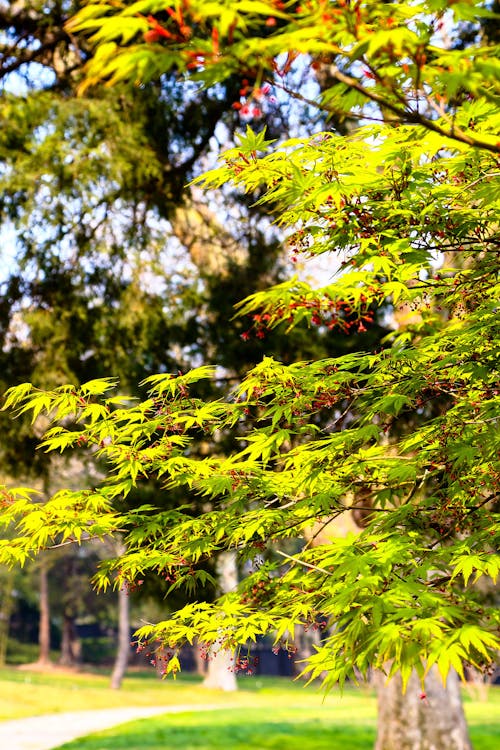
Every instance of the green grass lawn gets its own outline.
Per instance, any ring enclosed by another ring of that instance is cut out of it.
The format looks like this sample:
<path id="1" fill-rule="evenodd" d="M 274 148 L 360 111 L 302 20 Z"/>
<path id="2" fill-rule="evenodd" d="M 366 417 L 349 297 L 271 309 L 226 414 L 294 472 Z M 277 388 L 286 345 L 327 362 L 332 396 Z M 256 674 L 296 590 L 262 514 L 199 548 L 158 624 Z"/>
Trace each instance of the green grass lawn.
<path id="1" fill-rule="evenodd" d="M 239 693 L 229 695 L 201 688 L 198 678 L 183 675 L 178 680 L 158 681 L 153 672 L 129 675 L 121 691 L 112 691 L 108 686 L 108 676 L 100 674 L 44 674 L 9 669 L 0 671 L 0 718 L 11 718 L 52 712 L 121 706 L 218 704 L 221 710 L 206 712 L 193 711 L 132 722 L 65 744 L 63 750 L 371 750 L 375 738 L 376 724 L 376 702 L 374 694 L 368 690 L 348 689 L 342 697 L 333 690 L 325 699 L 318 689 L 280 678 L 253 677 L 241 679 Z M 500 746 L 500 689 L 491 689 L 487 703 L 478 701 L 465 694 L 464 699 L 474 750 L 498 750 Z"/>
<path id="2" fill-rule="evenodd" d="M 64 750 L 229 750 L 346 750 L 369 750 L 373 747 L 376 731 L 376 702 L 373 696 L 362 691 L 348 690 L 342 698 L 338 694 L 330 695 L 324 703 L 318 698 L 315 706 L 303 701 L 304 693 L 297 686 L 293 690 L 276 688 L 263 688 L 261 694 L 267 696 L 267 706 L 262 706 L 260 700 L 245 708 L 235 708 L 207 713 L 188 713 L 132 722 L 64 745 Z M 475 750 L 498 750 L 500 743 L 500 691 L 493 690 L 487 703 L 472 701 L 466 695 L 465 700 L 471 736 Z"/>
<path id="3" fill-rule="evenodd" d="M 373 701 L 367 702 L 349 701 L 351 710 L 357 704 L 360 712 L 356 718 L 345 719 L 342 711 L 319 705 L 315 709 L 297 704 L 289 708 L 261 707 L 216 711 L 208 713 L 189 713 L 135 722 L 64 745 L 65 750 L 256 750 L 333 750 L 364 750 L 372 747 L 375 737 L 375 706 Z"/>
<path id="4" fill-rule="evenodd" d="M 319 688 L 313 686 L 305 687 L 303 683 L 284 678 L 256 677 L 240 678 L 239 683 L 240 688 L 237 693 L 225 694 L 215 690 L 208 690 L 200 685 L 200 677 L 183 673 L 176 679 L 159 680 L 153 670 L 128 674 L 120 691 L 110 690 L 108 673 L 69 673 L 57 670 L 42 673 L 34 671 L 3 668 L 0 672 L 0 720 L 68 711 L 133 706 L 163 706 L 188 705 L 209 703 L 234 708 L 260 705 L 265 709 L 271 705 L 285 707 L 296 703 L 306 706 L 316 707 L 322 704 L 323 695 Z M 361 691 L 359 695 L 372 695 Z"/>
<path id="5" fill-rule="evenodd" d="M 208 702 L 215 703 L 221 696 L 220 692 L 207 690 L 200 687 L 200 678 L 184 675 L 178 680 L 159 680 L 153 669 L 146 672 L 132 673 L 125 678 L 121 691 L 112 690 L 109 686 L 109 672 L 83 673 L 69 673 L 55 669 L 49 672 L 40 672 L 8 668 L 0 670 L 0 720 L 11 719 L 68 711 L 134 706 L 154 706 L 188 704 Z M 236 705 L 241 704 L 247 690 L 230 699 Z"/>

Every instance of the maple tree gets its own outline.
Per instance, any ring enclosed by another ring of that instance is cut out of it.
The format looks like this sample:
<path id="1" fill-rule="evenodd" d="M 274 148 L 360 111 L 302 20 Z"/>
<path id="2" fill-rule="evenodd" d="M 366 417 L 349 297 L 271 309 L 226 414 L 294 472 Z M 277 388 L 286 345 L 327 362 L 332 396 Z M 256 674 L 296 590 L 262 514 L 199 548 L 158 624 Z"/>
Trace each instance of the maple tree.
<path id="1" fill-rule="evenodd" d="M 183 374 L 159 374 L 145 378 L 146 398 L 136 404 L 113 392 L 112 378 L 42 392 L 28 384 L 8 390 L 4 408 L 51 418 L 42 446 L 46 451 L 86 446 L 108 465 L 106 481 L 92 490 L 60 492 L 42 506 L 27 489 L 4 489 L 1 522 L 17 527 L 18 535 L 0 544 L 0 560 L 21 563 L 41 548 L 119 532 L 127 535 L 127 553 L 102 565 L 95 580 L 100 587 L 140 580 L 149 571 L 168 578 L 172 589 L 204 583 L 211 575 L 199 563 L 231 548 L 253 568 L 236 589 L 211 602 L 188 604 L 163 622 L 141 628 L 137 641 L 158 643 L 166 674 L 180 669 L 176 651 L 187 640 L 235 648 L 270 632 L 277 647 L 292 650 L 295 624 L 324 629 L 322 642 L 304 669 L 312 678 L 324 674 L 327 687 L 375 668 L 409 679 L 414 667 L 421 677 L 436 663 L 444 678 L 452 665 L 462 675 L 465 662 L 487 670 L 498 649 L 499 611 L 474 583 L 495 579 L 498 572 L 499 437 L 498 432 L 499 110 L 498 48 L 482 33 L 479 20 L 495 18 L 482 3 L 432 0 L 406 4 L 312 0 L 302 4 L 248 0 L 206 3 L 186 0 L 167 9 L 155 0 L 132 3 L 88 3 L 72 23 L 72 29 L 91 33 L 97 48 L 88 65 L 86 87 L 96 82 L 146 81 L 174 68 L 179 76 L 209 88 L 236 74 L 245 80 L 235 107 L 254 123 L 221 158 L 219 166 L 196 181 L 211 188 L 233 183 L 254 197 L 281 225 L 293 254 L 332 255 L 334 279 L 319 289 L 295 278 L 243 300 L 238 313 L 253 317 L 249 337 L 274 327 L 306 325 L 364 333 L 378 308 L 388 304 L 397 323 L 381 349 L 286 365 L 268 356 L 250 371 L 227 399 L 203 399 L 203 378 L 218 379 L 208 364 Z M 311 107 L 358 124 L 344 136 L 327 131 L 274 143 L 257 124 L 270 92 L 281 90 Z M 196 516 L 189 505 L 160 511 L 148 504 L 121 514 L 114 503 L 151 476 L 169 487 L 187 487 L 207 499 L 207 511 Z M 365 511 L 364 527 L 358 535 L 323 540 L 336 519 L 354 508 Z M 296 70 L 306 66 L 327 71 L 330 83 L 315 100 L 310 79 L 294 89 Z M 239 447 L 228 454 L 216 450 L 227 431 L 238 431 Z M 471 44 L 458 44 L 456 29 L 467 23 L 477 30 Z M 190 449 L 201 437 L 212 449 L 203 457 Z"/>

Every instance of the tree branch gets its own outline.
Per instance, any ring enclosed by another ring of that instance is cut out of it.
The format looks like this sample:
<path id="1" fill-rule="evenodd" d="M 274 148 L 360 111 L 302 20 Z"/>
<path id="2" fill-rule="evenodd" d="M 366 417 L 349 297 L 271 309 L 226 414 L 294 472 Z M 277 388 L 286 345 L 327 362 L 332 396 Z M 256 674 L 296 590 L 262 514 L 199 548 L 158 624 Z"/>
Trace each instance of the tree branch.
<path id="1" fill-rule="evenodd" d="M 398 121 L 392 121 L 393 125 L 408 123 L 421 125 L 427 129 L 440 135 L 476 148 L 481 148 L 496 154 L 500 153 L 500 144 L 493 144 L 470 135 L 453 125 L 448 130 L 418 112 L 399 107 L 374 91 L 366 88 L 356 79 L 340 71 L 337 67 L 333 67 L 330 74 L 335 80 L 357 91 L 369 100 L 390 111 L 398 117 Z M 278 87 L 297 100 L 326 112 L 339 115 L 347 114 L 322 102 L 311 99 L 282 85 Z M 379 121 L 383 121 L 383 118 L 366 117 L 361 114 L 359 118 Z M 271 84 L 276 86 L 276 81 L 270 80 Z"/>

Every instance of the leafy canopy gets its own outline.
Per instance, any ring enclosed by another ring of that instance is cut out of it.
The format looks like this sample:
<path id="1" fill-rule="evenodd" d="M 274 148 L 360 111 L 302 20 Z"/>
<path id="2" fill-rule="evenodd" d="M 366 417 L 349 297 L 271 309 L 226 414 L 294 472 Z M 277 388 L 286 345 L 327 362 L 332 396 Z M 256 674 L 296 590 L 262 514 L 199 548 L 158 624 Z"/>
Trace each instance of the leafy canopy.
<path id="1" fill-rule="evenodd" d="M 271 632 L 277 646 L 292 650 L 295 625 L 324 628 L 322 643 L 305 668 L 313 678 L 327 672 L 327 686 L 373 668 L 423 672 L 436 662 L 444 677 L 451 665 L 462 674 L 464 662 L 485 666 L 497 651 L 499 618 L 488 583 L 497 577 L 499 471 L 498 402 L 499 193 L 498 58 L 479 20 L 495 21 L 482 3 L 427 1 L 408 3 L 310 1 L 299 7 L 291 3 L 246 0 L 208 3 L 188 0 L 165 9 L 163 3 L 145 0 L 137 3 L 89 3 L 71 23 L 72 29 L 91 33 L 97 49 L 88 66 L 88 81 L 147 80 L 175 68 L 180 76 L 210 87 L 236 74 L 246 79 L 238 106 L 262 100 L 265 83 L 304 100 L 326 70 L 328 81 L 314 105 L 328 115 L 359 121 L 344 137 L 328 131 L 273 144 L 258 127 L 241 135 L 237 146 L 223 154 L 218 167 L 197 180 L 213 189 L 231 182 L 267 208 L 281 228 L 293 253 L 332 256 L 332 280 L 319 290 L 296 278 L 242 301 L 239 313 L 251 315 L 257 334 L 267 327 L 307 325 L 360 334 L 371 327 L 375 311 L 384 306 L 395 327 L 380 350 L 285 365 L 268 356 L 250 371 L 227 400 L 207 401 L 199 396 L 200 381 L 217 375 L 207 366 L 176 376 L 165 374 L 146 378 L 146 400 L 134 404 L 111 394 L 110 380 L 40 391 L 26 384 L 8 391 L 4 408 L 49 416 L 51 425 L 41 446 L 50 451 L 86 446 L 108 465 L 107 477 L 99 488 L 59 493 L 42 505 L 26 490 L 4 490 L 2 523 L 17 527 L 17 536 L 0 546 L 1 561 L 22 561 L 44 546 L 125 531 L 128 553 L 102 566 L 96 580 L 101 587 L 142 578 L 147 570 L 167 577 L 175 589 L 207 580 L 203 562 L 225 549 L 236 549 L 247 572 L 238 589 L 211 603 L 189 604 L 164 622 L 140 629 L 139 640 L 161 641 L 172 654 L 166 671 L 177 671 L 176 649 L 185 641 L 218 642 L 233 648 Z M 195 517 L 190 505 L 160 512 L 148 505 L 121 515 L 115 503 L 151 476 L 206 498 L 205 513 Z M 354 507 L 364 512 L 366 524 L 359 534 L 335 536 L 336 520 Z M 218 449 L 228 431 L 237 431 L 239 446 L 228 455 Z M 458 30 L 468 23 L 473 43 L 459 44 Z M 205 457 L 191 448 L 201 437 L 212 447 Z M 311 77 L 297 76 L 308 67 Z"/>

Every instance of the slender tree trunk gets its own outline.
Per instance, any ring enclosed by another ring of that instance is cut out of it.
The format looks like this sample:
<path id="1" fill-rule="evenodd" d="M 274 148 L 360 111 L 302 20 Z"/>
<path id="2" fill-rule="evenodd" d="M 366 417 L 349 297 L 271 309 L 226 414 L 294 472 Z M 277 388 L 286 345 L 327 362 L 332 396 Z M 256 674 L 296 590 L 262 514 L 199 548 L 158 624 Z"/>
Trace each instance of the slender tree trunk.
<path id="1" fill-rule="evenodd" d="M 121 587 L 118 592 L 118 639 L 116 656 L 111 678 L 111 687 L 114 689 L 120 689 L 125 674 L 129 659 L 130 653 L 130 612 L 128 592 L 125 587 Z"/>
<path id="2" fill-rule="evenodd" d="M 468 693 L 473 700 L 478 700 L 485 703 L 488 699 L 489 691 L 493 683 L 494 673 L 489 672 L 485 674 L 480 670 L 469 665 L 466 669 L 466 680 L 465 687 Z"/>
<path id="3" fill-rule="evenodd" d="M 405 694 L 402 693 L 402 681 L 399 673 L 394 676 L 389 683 L 385 685 L 385 676 L 377 674 L 379 711 L 378 720 L 378 732 L 375 750 L 472 750 L 461 700 L 459 679 L 456 671 L 450 673 L 445 687 L 434 666 L 426 677 L 424 694 L 419 679 L 415 671 L 410 678 Z"/>
<path id="4" fill-rule="evenodd" d="M 207 674 L 203 683 L 204 687 L 219 689 L 229 692 L 237 691 L 237 683 L 234 669 L 235 659 L 234 652 L 211 647 L 209 655 Z M 228 593 L 236 588 L 238 581 L 238 576 L 236 560 L 236 555 L 234 551 L 226 551 L 219 554 L 216 564 L 216 570 L 219 588 L 222 593 Z"/>
<path id="5" fill-rule="evenodd" d="M 311 657 L 315 652 L 315 646 L 320 646 L 321 642 L 321 636 L 318 628 L 312 627 L 306 630 L 303 625 L 297 624 L 294 628 L 294 644 L 297 649 L 293 662 L 294 670 L 294 674 L 300 674 L 303 666 L 301 662 L 305 661 Z"/>
<path id="6" fill-rule="evenodd" d="M 59 660 L 59 664 L 63 666 L 72 666 L 71 649 L 71 636 L 70 632 L 71 626 L 71 620 L 65 612 L 63 616 L 61 640 L 61 651 Z"/>
<path id="7" fill-rule="evenodd" d="M 37 662 L 42 666 L 51 666 L 50 651 L 50 614 L 49 591 L 48 572 L 49 568 L 46 557 L 42 555 L 40 559 L 39 578 L 39 607 L 40 611 L 39 630 L 39 654 Z"/>
<path id="8" fill-rule="evenodd" d="M 5 568 L 2 572 L 0 584 L 0 667 L 5 666 L 9 633 L 10 620 L 12 612 L 13 606 L 14 573 L 12 569 Z"/>
<path id="9" fill-rule="evenodd" d="M 207 669 L 207 664 L 206 660 L 203 656 L 199 644 L 198 639 L 194 639 L 193 644 L 193 656 L 195 664 L 195 671 L 197 675 L 201 676 L 205 676 Z"/>
<path id="10" fill-rule="evenodd" d="M 76 633 L 75 618 L 71 613 L 65 612 L 63 616 L 63 621 L 61 647 L 61 655 L 59 661 L 60 665 L 72 667 L 80 663 L 81 659 L 81 645 Z"/>

